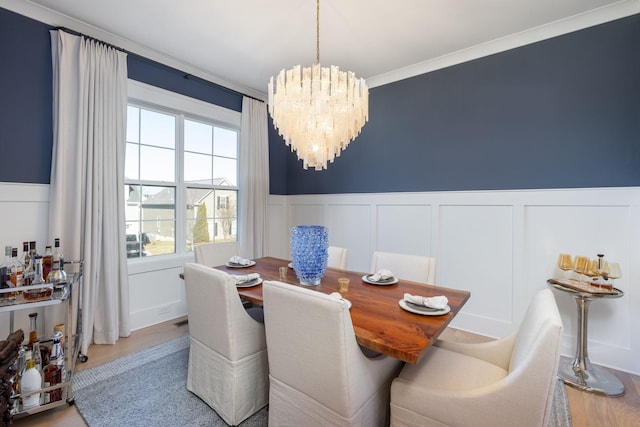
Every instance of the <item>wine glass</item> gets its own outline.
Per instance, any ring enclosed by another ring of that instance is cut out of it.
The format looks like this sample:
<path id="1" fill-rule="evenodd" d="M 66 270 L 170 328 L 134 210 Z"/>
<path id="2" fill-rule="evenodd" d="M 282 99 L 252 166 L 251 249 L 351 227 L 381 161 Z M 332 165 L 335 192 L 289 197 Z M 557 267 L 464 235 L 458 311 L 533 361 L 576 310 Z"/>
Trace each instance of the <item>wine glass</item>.
<path id="1" fill-rule="evenodd" d="M 619 264 L 614 262 L 610 262 L 608 266 L 609 267 L 608 278 L 611 279 L 618 279 L 622 277 L 621 269 Z"/>
<path id="2" fill-rule="evenodd" d="M 574 263 L 572 258 L 571 255 L 567 254 L 562 254 L 562 252 L 559 256 L 557 264 L 560 269 L 564 271 L 572 270 L 573 268 Z"/>
<path id="3" fill-rule="evenodd" d="M 598 284 L 597 279 L 601 274 L 599 267 L 599 262 L 595 259 L 589 259 L 587 264 L 587 268 L 584 274 L 589 277 L 591 284 L 599 287 L 599 282 Z"/>
<path id="4" fill-rule="evenodd" d="M 602 273 L 603 281 L 601 287 L 606 289 L 610 291 L 613 289 L 613 280 L 617 279 L 622 277 L 621 269 L 618 263 L 605 261 L 604 264 Z"/>
<path id="5" fill-rule="evenodd" d="M 573 271 L 581 275 L 585 275 L 586 277 L 588 270 L 589 272 L 589 265 L 590 261 L 588 257 L 582 256 L 576 256 L 574 260 Z"/>

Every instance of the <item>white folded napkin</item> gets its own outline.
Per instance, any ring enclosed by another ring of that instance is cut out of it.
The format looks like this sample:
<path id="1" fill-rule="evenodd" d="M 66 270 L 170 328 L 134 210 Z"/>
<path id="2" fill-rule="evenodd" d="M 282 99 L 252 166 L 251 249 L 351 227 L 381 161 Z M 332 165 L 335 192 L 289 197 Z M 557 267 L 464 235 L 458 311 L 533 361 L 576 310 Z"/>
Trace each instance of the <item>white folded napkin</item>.
<path id="1" fill-rule="evenodd" d="M 446 296 L 438 296 L 430 297 L 416 296 L 406 293 L 404 295 L 404 300 L 410 303 L 435 309 L 445 309 L 448 304 L 448 300 Z"/>
<path id="2" fill-rule="evenodd" d="M 239 256 L 232 256 L 229 260 L 230 263 L 234 264 L 245 265 L 249 265 L 251 262 L 251 260 L 243 258 Z"/>
<path id="3" fill-rule="evenodd" d="M 377 272 L 369 276 L 369 280 L 375 281 L 377 282 L 383 280 L 393 279 L 394 277 L 393 273 L 391 271 L 384 269 L 382 269 Z"/>
<path id="4" fill-rule="evenodd" d="M 236 282 L 236 284 L 240 284 L 247 283 L 260 278 L 260 274 L 258 273 L 248 273 L 250 274 L 242 275 L 231 275 L 234 279 Z"/>

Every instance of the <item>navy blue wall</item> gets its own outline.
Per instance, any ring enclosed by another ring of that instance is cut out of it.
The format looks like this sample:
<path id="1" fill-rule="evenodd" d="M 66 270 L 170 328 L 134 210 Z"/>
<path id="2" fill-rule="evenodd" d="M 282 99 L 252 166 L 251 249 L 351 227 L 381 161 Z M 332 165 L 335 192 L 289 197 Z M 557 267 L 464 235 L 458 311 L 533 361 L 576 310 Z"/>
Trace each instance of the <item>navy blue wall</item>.
<path id="1" fill-rule="evenodd" d="M 377 192 L 491 189 L 640 186 L 640 18 L 640 14 L 370 90 L 370 121 L 359 136 L 325 172 L 304 171 L 270 123 L 270 185 L 272 194 Z M 1 154 L 0 182 L 49 183 L 52 137 L 51 110 L 51 70 L 49 26 L 0 8 L 0 150 Z M 241 95 L 197 78 L 185 78 L 184 73 L 130 54 L 128 64 L 131 78 L 239 111 L 241 107 Z"/>
<path id="2" fill-rule="evenodd" d="M 4 9 L 0 8 L 0 154 L 0 182 L 49 183 L 50 179 L 52 143 L 52 75 L 50 37 L 49 31 L 52 27 Z M 135 55 L 128 55 L 128 74 L 129 78 L 159 87 L 237 111 L 242 111 L 242 95 L 230 90 L 171 68 Z"/>
<path id="3" fill-rule="evenodd" d="M 40 23 L 0 8 L 0 182 L 48 183 L 50 178 L 52 139 L 52 86 L 51 53 L 49 38 L 49 27 Z"/>
<path id="4" fill-rule="evenodd" d="M 238 112 L 242 110 L 242 95 L 230 90 L 199 78 L 188 75 L 180 71 L 135 55 L 128 55 L 128 77 L 134 80 L 142 82 L 187 96 L 224 107 Z"/>
<path id="5" fill-rule="evenodd" d="M 271 170 L 271 193 L 279 194 L 347 193 L 452 190 L 554 188 L 621 186 L 640 186 L 640 14 L 376 88 L 370 90 L 370 119 L 359 136 L 326 171 L 303 170 L 301 163 L 272 128 L 270 146 L 272 159 L 279 159 L 277 168 Z"/>

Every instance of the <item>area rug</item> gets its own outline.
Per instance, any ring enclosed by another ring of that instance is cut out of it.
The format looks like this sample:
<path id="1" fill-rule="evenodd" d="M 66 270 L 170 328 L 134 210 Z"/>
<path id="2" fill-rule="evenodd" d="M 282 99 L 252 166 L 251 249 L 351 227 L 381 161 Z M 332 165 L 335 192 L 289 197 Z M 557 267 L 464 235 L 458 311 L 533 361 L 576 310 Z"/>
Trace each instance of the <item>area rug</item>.
<path id="1" fill-rule="evenodd" d="M 222 427 L 228 425 L 207 404 L 186 389 L 189 337 L 185 336 L 168 342 L 87 370 L 76 373 L 73 378 L 73 389 L 77 408 L 89 427 L 114 426 L 140 426 L 149 427 L 170 425 L 181 426 L 205 426 Z M 548 427 L 571 427 L 571 420 L 564 385 L 558 380 L 555 391 L 550 420 Z M 243 427 L 267 427 L 268 415 L 266 407 L 239 425 Z"/>
<path id="2" fill-rule="evenodd" d="M 76 407 L 89 427 L 137 426 L 151 427 L 160 426 L 228 426 L 205 402 L 186 389 L 188 357 L 188 335 L 151 348 L 75 374 L 73 378 L 73 388 Z M 263 409 L 239 425 L 243 427 L 260 427 L 267 426 L 268 415 L 267 408 Z"/>

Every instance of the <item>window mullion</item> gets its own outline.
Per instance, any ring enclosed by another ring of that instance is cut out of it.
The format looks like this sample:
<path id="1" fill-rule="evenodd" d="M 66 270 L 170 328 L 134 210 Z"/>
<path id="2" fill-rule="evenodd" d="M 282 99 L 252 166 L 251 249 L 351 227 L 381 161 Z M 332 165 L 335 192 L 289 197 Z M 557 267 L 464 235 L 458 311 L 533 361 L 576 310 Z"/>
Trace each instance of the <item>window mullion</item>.
<path id="1" fill-rule="evenodd" d="M 178 114 L 178 120 L 176 134 L 176 145 L 177 149 L 176 158 L 176 222 L 175 230 L 176 242 L 176 253 L 186 253 L 186 239 L 187 239 L 185 227 L 186 221 L 186 188 L 184 180 L 184 127 L 185 114 Z"/>

